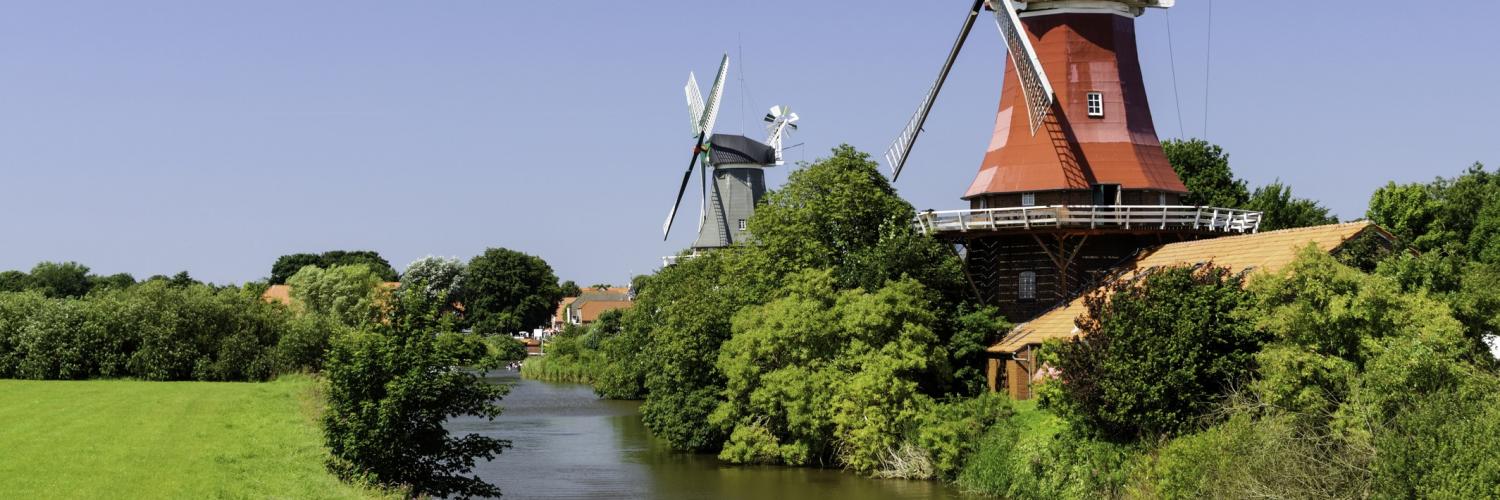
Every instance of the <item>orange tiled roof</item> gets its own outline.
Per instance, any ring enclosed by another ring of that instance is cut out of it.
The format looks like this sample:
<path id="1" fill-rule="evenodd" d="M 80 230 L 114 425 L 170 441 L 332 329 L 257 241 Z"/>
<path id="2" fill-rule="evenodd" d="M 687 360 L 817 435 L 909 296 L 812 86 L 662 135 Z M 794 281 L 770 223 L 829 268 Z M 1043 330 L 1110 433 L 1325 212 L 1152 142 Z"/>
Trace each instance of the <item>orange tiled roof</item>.
<path id="1" fill-rule="evenodd" d="M 577 300 L 577 297 L 563 297 L 555 311 L 553 319 L 555 325 L 565 324 L 567 320 L 566 314 L 569 306 L 575 301 Z"/>
<path id="2" fill-rule="evenodd" d="M 1120 268 L 1125 271 L 1120 278 L 1128 278 L 1139 270 L 1162 266 L 1191 265 L 1210 262 L 1236 271 L 1273 272 L 1294 260 L 1298 250 L 1310 243 L 1327 252 L 1332 252 L 1357 235 L 1368 230 L 1379 231 L 1390 239 L 1388 233 L 1367 220 L 1348 223 L 1334 224 L 1168 244 L 1148 250 Z M 1014 353 L 1027 345 L 1038 344 L 1052 338 L 1070 338 L 1079 334 L 1073 320 L 1084 311 L 1084 293 L 1063 305 L 1055 308 L 1028 322 L 1016 326 L 999 342 L 987 349 L 994 353 Z"/>
<path id="3" fill-rule="evenodd" d="M 581 322 L 592 322 L 597 320 L 600 314 L 608 310 L 623 309 L 627 309 L 633 307 L 634 303 L 627 300 L 622 301 L 608 300 L 594 300 L 585 302 L 581 305 L 579 314 Z"/>
<path id="4" fill-rule="evenodd" d="M 273 302 L 290 305 L 292 301 L 290 295 L 290 286 L 285 284 L 271 285 L 261 296 L 262 300 L 268 302 Z M 400 282 L 382 282 L 379 286 L 388 290 L 394 290 L 400 286 Z"/>
<path id="5" fill-rule="evenodd" d="M 279 303 L 286 305 L 290 305 L 291 301 L 290 294 L 290 286 L 284 284 L 272 285 L 260 296 L 264 302 Z"/>

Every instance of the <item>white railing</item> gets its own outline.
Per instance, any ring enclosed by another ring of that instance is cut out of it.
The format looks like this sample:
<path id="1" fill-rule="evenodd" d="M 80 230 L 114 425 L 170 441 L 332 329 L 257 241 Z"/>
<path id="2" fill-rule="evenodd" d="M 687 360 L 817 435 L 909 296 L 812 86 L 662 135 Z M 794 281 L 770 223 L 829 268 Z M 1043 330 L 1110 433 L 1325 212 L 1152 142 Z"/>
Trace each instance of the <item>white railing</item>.
<path id="1" fill-rule="evenodd" d="M 1080 229 L 1131 229 L 1150 230 L 1184 229 L 1205 232 L 1256 233 L 1263 213 L 1254 211 L 1208 207 L 1184 206 L 1038 206 L 922 212 L 917 215 L 916 223 L 924 233 L 933 234 L 976 231 L 996 231 L 1057 228 Z"/>

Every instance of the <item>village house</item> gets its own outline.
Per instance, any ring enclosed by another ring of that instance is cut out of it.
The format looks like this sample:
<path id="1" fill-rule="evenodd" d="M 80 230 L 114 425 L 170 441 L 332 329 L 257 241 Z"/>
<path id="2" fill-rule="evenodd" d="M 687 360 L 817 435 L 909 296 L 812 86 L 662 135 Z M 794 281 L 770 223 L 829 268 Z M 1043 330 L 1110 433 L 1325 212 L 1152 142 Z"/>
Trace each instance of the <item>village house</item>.
<path id="1" fill-rule="evenodd" d="M 587 325 L 596 321 L 601 314 L 609 310 L 628 309 L 634 305 L 632 289 L 624 287 L 601 287 L 599 288 L 584 288 L 577 297 L 565 297 L 560 302 L 554 314 L 550 330 L 554 333 L 569 325 Z"/>

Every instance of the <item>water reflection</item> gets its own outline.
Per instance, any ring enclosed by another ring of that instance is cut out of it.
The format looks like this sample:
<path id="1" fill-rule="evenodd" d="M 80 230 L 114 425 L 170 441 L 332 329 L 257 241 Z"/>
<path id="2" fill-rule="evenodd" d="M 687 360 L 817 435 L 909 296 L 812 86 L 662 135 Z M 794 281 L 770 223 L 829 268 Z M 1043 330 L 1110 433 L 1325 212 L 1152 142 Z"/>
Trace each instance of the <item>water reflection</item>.
<path id="1" fill-rule="evenodd" d="M 650 436 L 638 415 L 638 403 L 597 399 L 588 386 L 520 380 L 514 371 L 492 371 L 488 377 L 496 383 L 514 384 L 504 401 L 505 414 L 491 422 L 470 418 L 455 419 L 447 427 L 458 433 L 476 432 L 513 441 L 514 447 L 492 461 L 481 464 L 475 469 L 480 476 L 500 486 L 507 498 L 593 499 L 597 498 L 838 500 L 843 499 L 936 499 L 963 498 L 939 482 L 921 481 L 873 480 L 837 471 L 804 468 L 723 466 L 711 455 L 676 453 Z"/>

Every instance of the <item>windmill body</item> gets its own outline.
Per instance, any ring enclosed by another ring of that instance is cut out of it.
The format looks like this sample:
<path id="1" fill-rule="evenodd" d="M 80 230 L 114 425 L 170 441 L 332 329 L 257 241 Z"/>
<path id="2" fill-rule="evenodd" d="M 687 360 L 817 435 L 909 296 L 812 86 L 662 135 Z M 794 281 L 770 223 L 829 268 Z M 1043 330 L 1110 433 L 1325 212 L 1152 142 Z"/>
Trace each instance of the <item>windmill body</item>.
<path id="1" fill-rule="evenodd" d="M 782 165 L 783 140 L 796 128 L 799 117 L 785 106 L 773 106 L 765 117 L 767 136 L 765 143 L 740 135 L 715 133 L 713 129 L 730 60 L 726 54 L 721 61 L 718 74 L 707 98 L 702 95 L 694 75 L 690 74 L 685 91 L 695 141 L 690 163 L 683 176 L 676 200 L 663 226 L 663 239 L 667 239 L 695 168 L 703 170 L 701 207 L 698 236 L 692 246 L 690 255 L 696 255 L 701 251 L 731 246 L 749 237 L 747 223 L 766 191 L 764 169 Z M 668 257 L 663 262 L 669 265 L 676 258 Z"/>
<path id="2" fill-rule="evenodd" d="M 770 146 L 740 135 L 715 134 L 709 141 L 709 186 L 698 237 L 692 247 L 696 251 L 729 246 L 748 237 L 747 222 L 765 193 L 765 169 L 776 165 L 776 153 Z"/>
<path id="3" fill-rule="evenodd" d="M 1004 43 L 1003 51 L 989 46 L 1004 74 L 994 129 L 975 176 L 962 192 L 967 209 L 921 212 L 917 222 L 924 231 L 961 246 L 976 300 L 998 307 L 1012 322 L 1024 322 L 1058 305 L 1111 272 L 1116 265 L 1141 249 L 1162 243 L 1257 231 L 1260 214 L 1243 210 L 1181 205 L 1187 190 L 1166 159 L 1151 119 L 1136 44 L 1135 19 L 1152 9 L 1172 7 L 1172 0 L 1062 0 L 1052 1 L 976 0 L 965 18 L 959 35 L 936 81 L 885 157 L 895 178 L 901 174 L 951 68 L 972 27 L 991 15 Z"/>
<path id="4" fill-rule="evenodd" d="M 1006 78 L 1002 87 L 994 134 L 975 178 L 963 196 L 976 208 L 1023 206 L 1022 196 L 1029 193 L 1033 205 L 1090 205 L 1105 201 L 1126 205 L 1177 205 L 1187 189 L 1166 160 L 1152 121 L 1136 47 L 1135 16 L 1142 11 L 1138 2 L 1031 2 L 1018 16 L 1045 74 L 1051 77 L 1055 103 L 1034 131 L 1027 112 L 1027 103 L 1013 57 L 1005 57 Z"/>

